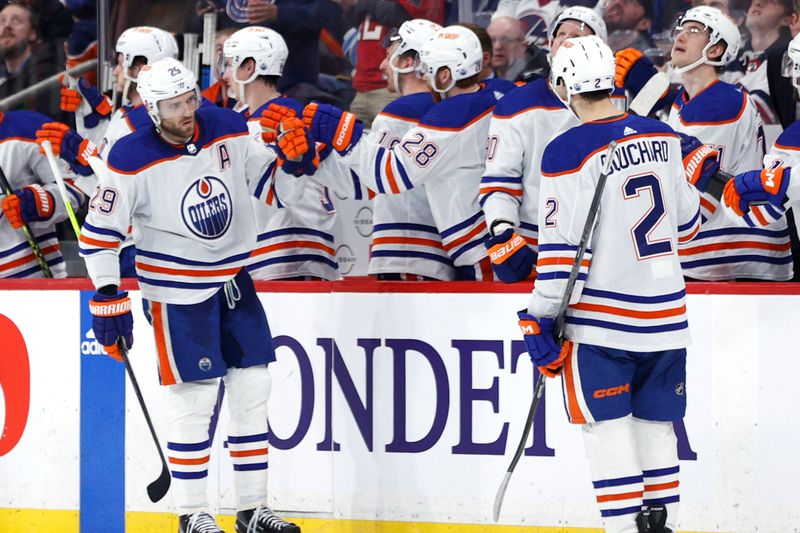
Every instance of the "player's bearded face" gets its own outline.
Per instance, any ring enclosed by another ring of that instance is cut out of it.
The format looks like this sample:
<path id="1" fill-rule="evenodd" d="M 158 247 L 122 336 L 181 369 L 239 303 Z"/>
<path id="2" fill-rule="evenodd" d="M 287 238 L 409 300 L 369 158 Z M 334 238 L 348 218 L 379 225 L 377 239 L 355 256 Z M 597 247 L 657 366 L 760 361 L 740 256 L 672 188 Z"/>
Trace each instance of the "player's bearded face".
<path id="1" fill-rule="evenodd" d="M 193 91 L 162 101 L 158 103 L 159 113 L 161 123 L 160 127 L 163 133 L 180 140 L 191 138 L 195 130 L 195 111 L 198 109 L 200 101 L 198 94 L 194 91 Z"/>

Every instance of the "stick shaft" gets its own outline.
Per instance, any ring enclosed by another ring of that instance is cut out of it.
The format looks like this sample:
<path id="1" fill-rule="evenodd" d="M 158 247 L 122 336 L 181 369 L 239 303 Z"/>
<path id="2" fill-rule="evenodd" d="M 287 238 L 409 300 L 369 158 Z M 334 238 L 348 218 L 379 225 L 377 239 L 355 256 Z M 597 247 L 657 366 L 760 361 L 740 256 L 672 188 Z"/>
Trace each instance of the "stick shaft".
<path id="1" fill-rule="evenodd" d="M 64 204 L 73 230 L 77 239 L 80 239 L 80 226 L 78 222 L 67 193 L 65 181 L 58 166 L 58 162 L 53 152 L 50 141 L 46 140 L 40 143 L 45 152 L 51 171 L 54 175 L 59 193 Z"/>

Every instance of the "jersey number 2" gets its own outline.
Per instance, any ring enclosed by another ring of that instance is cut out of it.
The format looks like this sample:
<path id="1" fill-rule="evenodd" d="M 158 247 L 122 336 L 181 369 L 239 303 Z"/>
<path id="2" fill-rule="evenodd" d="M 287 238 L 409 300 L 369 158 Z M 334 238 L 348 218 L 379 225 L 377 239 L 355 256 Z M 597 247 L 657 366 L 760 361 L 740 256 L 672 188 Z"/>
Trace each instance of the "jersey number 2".
<path id="1" fill-rule="evenodd" d="M 655 241 L 651 240 L 650 235 L 664 218 L 666 212 L 659 178 L 654 174 L 645 174 L 628 178 L 623 187 L 624 196 L 626 200 L 640 197 L 642 190 L 649 190 L 652 204 L 631 231 L 638 258 L 645 259 L 668 254 L 672 252 L 672 244 L 669 238 Z"/>

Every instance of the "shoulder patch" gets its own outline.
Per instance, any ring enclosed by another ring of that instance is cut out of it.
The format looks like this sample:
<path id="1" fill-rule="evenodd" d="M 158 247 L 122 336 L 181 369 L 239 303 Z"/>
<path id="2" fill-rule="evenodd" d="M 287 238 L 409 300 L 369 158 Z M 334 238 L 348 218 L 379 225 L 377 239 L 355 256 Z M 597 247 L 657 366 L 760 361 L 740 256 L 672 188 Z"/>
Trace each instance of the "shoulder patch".
<path id="1" fill-rule="evenodd" d="M 35 141 L 36 137 L 36 132 L 45 123 L 54 121 L 52 119 L 38 112 L 23 110 L 10 110 L 5 113 L 4 118 L 0 124 L 0 139 L 13 138 L 22 138 L 28 140 Z"/>
<path id="2" fill-rule="evenodd" d="M 455 131 L 463 129 L 477 119 L 492 111 L 497 103 L 493 93 L 489 91 L 478 91 L 473 93 L 463 94 L 444 100 L 432 106 L 419 122 L 420 126 L 434 129 L 451 130 Z"/>
<path id="3" fill-rule="evenodd" d="M 775 142 L 775 147 L 792 150 L 800 150 L 800 121 L 795 121 L 781 133 Z"/>
<path id="4" fill-rule="evenodd" d="M 549 88 L 545 79 L 539 79 L 517 88 L 509 92 L 498 102 L 494 112 L 494 117 L 507 118 L 525 111 L 538 108 L 553 109 L 565 109 L 565 107 L 557 97 Z"/>
<path id="5" fill-rule="evenodd" d="M 746 94 L 739 88 L 725 82 L 715 82 L 685 103 L 685 91 L 680 91 L 675 102 L 679 110 L 680 122 L 686 125 L 721 124 L 736 121 L 742 114 L 747 104 Z"/>
<path id="6" fill-rule="evenodd" d="M 409 121 L 418 122 L 430 109 L 435 104 L 433 97 L 430 93 L 417 93 L 403 96 L 389 103 L 379 114 L 385 115 Z"/>

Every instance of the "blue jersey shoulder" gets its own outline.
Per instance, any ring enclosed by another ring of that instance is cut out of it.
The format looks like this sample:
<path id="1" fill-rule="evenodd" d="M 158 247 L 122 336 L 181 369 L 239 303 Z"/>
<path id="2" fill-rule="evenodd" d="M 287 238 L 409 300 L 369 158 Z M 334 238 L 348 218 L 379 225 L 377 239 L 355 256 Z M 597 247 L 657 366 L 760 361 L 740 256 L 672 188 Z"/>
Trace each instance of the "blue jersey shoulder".
<path id="1" fill-rule="evenodd" d="M 281 96 L 268 101 L 261 106 L 252 113 L 250 115 L 251 119 L 255 119 L 260 118 L 261 114 L 272 104 L 278 105 L 292 109 L 296 113 L 298 117 L 302 117 L 303 107 L 301 103 L 294 99 Z"/>
<path id="2" fill-rule="evenodd" d="M 481 80 L 480 84 L 484 90 L 500 93 L 500 95 L 504 95 L 518 88 L 518 87 L 514 82 L 496 77 Z"/>
<path id="3" fill-rule="evenodd" d="M 108 163 L 114 170 L 124 173 L 135 173 L 156 162 L 165 159 L 188 154 L 183 146 L 172 145 L 160 138 L 153 124 L 149 127 L 139 129 L 129 135 L 122 137 L 112 148 L 108 157 Z M 198 134 L 193 142 L 200 147 L 205 146 L 222 137 L 238 134 L 248 134 L 246 119 L 239 114 L 230 110 L 213 106 L 203 106 L 196 111 L 196 115 Z"/>
<path id="4" fill-rule="evenodd" d="M 477 118 L 494 108 L 497 102 L 493 92 L 481 90 L 476 92 L 458 95 L 441 101 L 434 105 L 420 120 L 420 125 L 435 128 L 456 130 L 464 128 Z"/>
<path id="5" fill-rule="evenodd" d="M 666 123 L 648 118 L 626 114 L 621 117 L 609 120 L 586 123 L 572 128 L 555 138 L 545 149 L 542 161 L 542 173 L 551 175 L 574 171 L 578 170 L 589 156 L 598 150 L 603 149 L 614 139 L 618 142 L 632 137 L 663 134 L 665 136 L 676 136 L 675 132 Z"/>
<path id="6" fill-rule="evenodd" d="M 391 102 L 380 113 L 390 115 L 411 121 L 418 122 L 428 111 L 435 104 L 432 94 L 425 92 L 402 96 Z"/>
<path id="7" fill-rule="evenodd" d="M 525 85 L 516 88 L 508 93 L 498 102 L 494 112 L 494 116 L 501 117 L 509 117 L 528 109 L 537 108 L 555 108 L 564 109 L 565 107 L 553 92 L 549 88 L 547 81 L 544 79 L 537 79 Z"/>
<path id="8" fill-rule="evenodd" d="M 54 121 L 52 119 L 38 112 L 22 110 L 13 110 L 5 113 L 0 124 L 0 138 L 5 139 L 15 137 L 33 141 L 36 139 L 36 132 L 45 123 Z"/>
<path id="9" fill-rule="evenodd" d="M 147 127 L 153 124 L 152 120 L 143 105 L 138 105 L 125 112 L 125 117 L 132 131 Z"/>
<path id="10" fill-rule="evenodd" d="M 689 100 L 685 89 L 679 92 L 673 105 L 678 108 L 681 122 L 688 125 L 694 124 L 723 123 L 732 122 L 740 116 L 746 103 L 746 95 L 739 87 L 723 82 L 715 82 Z"/>
<path id="11" fill-rule="evenodd" d="M 784 147 L 797 150 L 800 149 L 800 121 L 795 121 L 780 134 L 775 143 L 776 146 L 780 147 Z"/>

